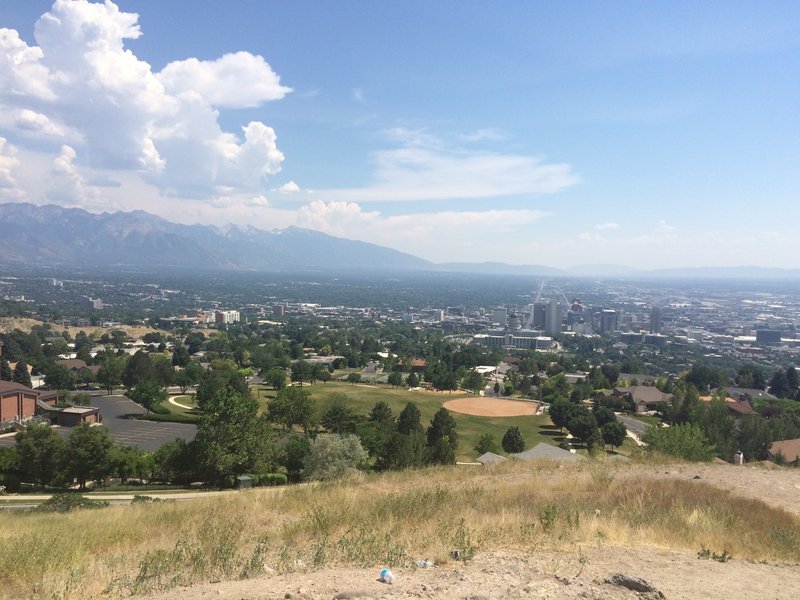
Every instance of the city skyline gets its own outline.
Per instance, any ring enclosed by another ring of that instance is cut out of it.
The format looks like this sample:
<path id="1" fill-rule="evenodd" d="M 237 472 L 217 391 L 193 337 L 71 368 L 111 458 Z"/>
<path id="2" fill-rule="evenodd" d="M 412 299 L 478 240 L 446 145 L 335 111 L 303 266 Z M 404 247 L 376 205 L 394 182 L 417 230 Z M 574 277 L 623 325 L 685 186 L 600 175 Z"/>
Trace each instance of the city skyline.
<path id="1" fill-rule="evenodd" d="M 0 168 L 0 201 L 77 206 L 94 212 L 141 209 L 180 223 L 252 225 L 264 229 L 298 226 L 398 249 L 432 261 L 501 262 L 562 267 L 591 263 L 613 263 L 639 268 L 757 265 L 796 268 L 800 144 L 799 89 L 800 11 L 790 2 L 667 3 L 506 3 L 492 8 L 477 3 L 443 2 L 332 3 L 184 2 L 0 2 Z"/>

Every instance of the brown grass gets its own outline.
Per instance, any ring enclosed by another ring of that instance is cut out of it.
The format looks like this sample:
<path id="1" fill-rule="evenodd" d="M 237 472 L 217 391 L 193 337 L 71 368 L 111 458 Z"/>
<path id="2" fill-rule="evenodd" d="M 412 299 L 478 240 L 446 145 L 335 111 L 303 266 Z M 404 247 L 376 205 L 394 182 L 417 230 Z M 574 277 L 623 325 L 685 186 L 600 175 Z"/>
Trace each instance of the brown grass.
<path id="1" fill-rule="evenodd" d="M 64 331 L 68 332 L 70 336 L 74 338 L 79 332 L 83 331 L 93 339 L 98 341 L 104 333 L 110 333 L 114 330 L 121 330 L 125 332 L 129 339 L 134 340 L 139 339 L 147 333 L 156 332 L 158 331 L 166 335 L 167 331 L 145 326 L 135 326 L 121 325 L 114 327 L 106 328 L 99 326 L 75 327 L 70 326 L 66 327 L 59 324 L 50 323 L 52 331 L 59 334 Z M 0 319 L 0 331 L 12 331 L 16 329 L 29 333 L 35 325 L 43 325 L 43 323 L 33 319 L 4 317 Z"/>
<path id="2" fill-rule="evenodd" d="M 756 500 L 743 499 L 699 481 L 652 478 L 648 476 L 618 476 L 629 466 L 600 463 L 559 467 L 549 464 L 514 463 L 479 469 L 435 468 L 415 472 L 372 475 L 346 483 L 245 491 L 182 503 L 139 504 L 64 515 L 8 514 L 0 522 L 0 597 L 61 599 L 105 597 L 150 592 L 208 579 L 232 579 L 264 573 L 264 565 L 278 572 L 304 571 L 327 566 L 408 566 L 423 557 L 447 562 L 450 551 L 458 548 L 464 558 L 487 549 L 565 550 L 596 545 L 663 548 L 694 553 L 705 548 L 745 560 L 800 561 L 800 521 L 796 516 Z"/>

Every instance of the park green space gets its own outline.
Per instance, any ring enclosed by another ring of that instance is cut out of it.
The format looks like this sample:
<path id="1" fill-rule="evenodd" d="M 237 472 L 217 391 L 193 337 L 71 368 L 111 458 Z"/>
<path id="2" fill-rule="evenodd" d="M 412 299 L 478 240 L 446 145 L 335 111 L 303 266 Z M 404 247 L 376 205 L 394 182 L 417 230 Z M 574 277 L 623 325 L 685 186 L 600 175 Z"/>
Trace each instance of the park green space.
<path id="1" fill-rule="evenodd" d="M 475 396 L 465 392 L 434 392 L 422 389 L 393 388 L 388 385 L 359 384 L 355 385 L 343 382 L 331 381 L 326 383 L 318 383 L 303 386 L 318 403 L 320 414 L 324 412 L 334 395 L 343 394 L 356 414 L 367 415 L 375 404 L 382 401 L 390 406 L 395 417 L 400 413 L 407 403 L 414 402 L 421 411 L 423 426 L 427 428 L 435 412 L 450 400 Z M 477 456 L 473 449 L 482 435 L 487 433 L 493 436 L 499 447 L 503 436 L 509 427 L 515 426 L 519 428 L 526 441 L 526 448 L 530 448 L 541 442 L 558 443 L 561 436 L 557 430 L 553 431 L 548 427 L 550 422 L 547 416 L 489 417 L 475 416 L 451 412 L 456 421 L 459 443 L 456 457 L 458 461 L 473 461 Z M 263 407 L 275 395 L 275 391 L 263 386 L 260 390 L 252 389 Z"/>

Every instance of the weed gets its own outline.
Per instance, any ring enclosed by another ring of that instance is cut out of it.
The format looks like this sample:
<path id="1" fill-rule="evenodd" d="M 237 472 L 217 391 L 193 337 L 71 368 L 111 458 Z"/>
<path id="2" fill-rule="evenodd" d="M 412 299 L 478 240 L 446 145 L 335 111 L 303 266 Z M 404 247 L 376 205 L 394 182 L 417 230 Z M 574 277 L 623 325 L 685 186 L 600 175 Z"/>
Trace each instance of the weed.
<path id="1" fill-rule="evenodd" d="M 558 514 L 558 510 L 555 504 L 549 504 L 540 509 L 538 515 L 539 521 L 545 533 L 549 533 L 553 530 Z"/>
<path id="2" fill-rule="evenodd" d="M 590 472 L 592 480 L 598 488 L 609 488 L 614 481 L 614 474 L 609 469 L 597 467 L 591 470 Z"/>
<path id="3" fill-rule="evenodd" d="M 472 559 L 478 549 L 478 541 L 474 539 L 474 535 L 470 528 L 466 525 L 466 520 L 462 518 L 460 521 L 453 538 L 453 545 L 457 552 L 458 560 L 466 562 Z"/>
<path id="4" fill-rule="evenodd" d="M 714 552 L 704 547 L 697 553 L 697 558 L 706 560 L 710 559 L 721 563 L 725 563 L 733 558 L 731 554 L 726 550 L 721 551 L 723 552 Z"/>

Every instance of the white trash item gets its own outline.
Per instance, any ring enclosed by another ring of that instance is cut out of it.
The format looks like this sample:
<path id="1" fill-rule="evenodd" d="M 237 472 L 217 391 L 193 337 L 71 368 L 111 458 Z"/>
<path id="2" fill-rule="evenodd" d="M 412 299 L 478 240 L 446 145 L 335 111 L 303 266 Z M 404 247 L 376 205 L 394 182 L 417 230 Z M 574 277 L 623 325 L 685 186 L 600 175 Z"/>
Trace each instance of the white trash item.
<path id="1" fill-rule="evenodd" d="M 381 570 L 379 580 L 384 583 L 391 584 L 394 582 L 395 577 L 393 573 L 388 569 L 385 568 Z"/>

